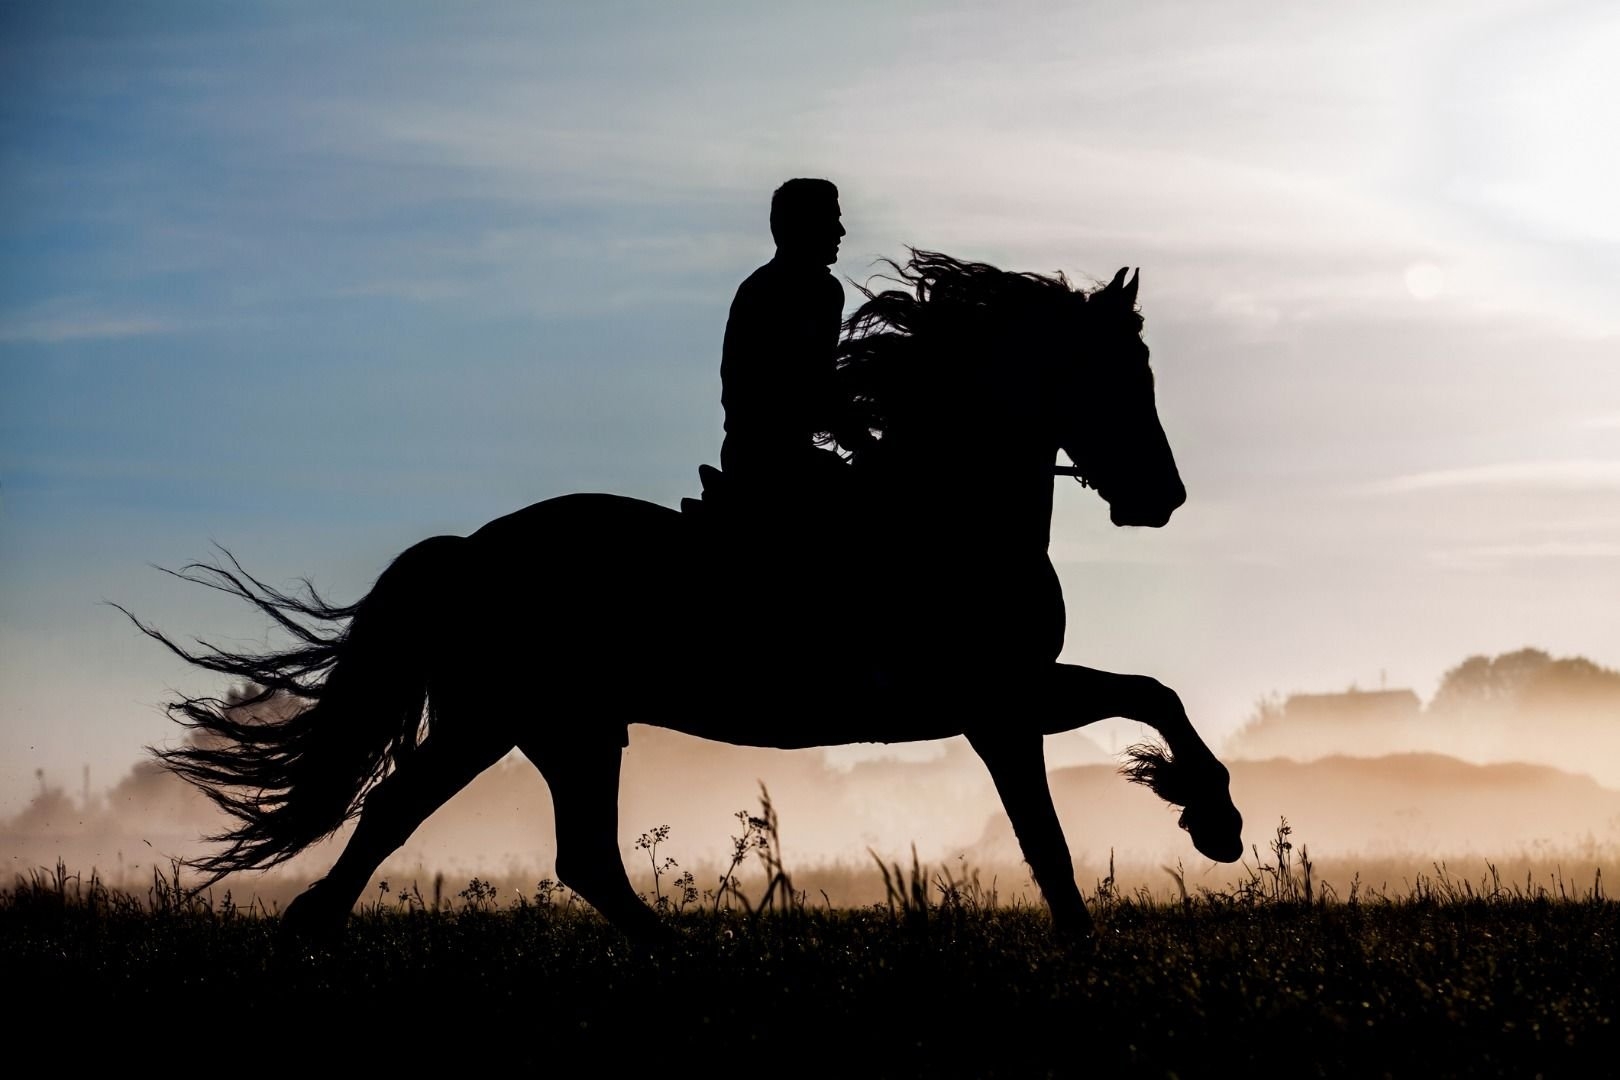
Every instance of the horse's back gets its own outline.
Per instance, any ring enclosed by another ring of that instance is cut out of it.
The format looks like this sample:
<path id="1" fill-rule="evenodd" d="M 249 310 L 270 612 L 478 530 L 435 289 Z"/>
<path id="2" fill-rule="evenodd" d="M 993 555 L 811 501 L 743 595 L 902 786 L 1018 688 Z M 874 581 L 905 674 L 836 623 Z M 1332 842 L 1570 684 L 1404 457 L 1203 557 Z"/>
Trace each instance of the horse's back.
<path id="1" fill-rule="evenodd" d="M 651 527 L 674 527 L 680 514 L 671 508 L 633 497 L 597 492 L 580 492 L 545 499 L 490 521 L 468 537 L 485 545 L 512 542 L 549 544 L 624 538 L 629 530 Z"/>
<path id="2" fill-rule="evenodd" d="M 724 512 L 687 514 L 644 500 L 603 493 L 575 493 L 541 501 L 493 520 L 472 534 L 466 597 L 478 622 L 526 641 L 538 629 L 547 652 L 581 666 L 622 665 L 629 654 L 673 679 L 731 683 L 768 671 L 797 683 L 835 681 L 834 674 L 864 678 L 863 671 L 960 663 L 998 665 L 1002 658 L 1054 660 L 1064 640 L 1061 592 L 1045 554 L 995 561 L 988 571 L 963 579 L 958 564 L 885 542 L 884 529 L 857 545 L 834 542 L 821 530 L 736 519 Z M 637 645 L 658 642 L 650 653 Z"/>

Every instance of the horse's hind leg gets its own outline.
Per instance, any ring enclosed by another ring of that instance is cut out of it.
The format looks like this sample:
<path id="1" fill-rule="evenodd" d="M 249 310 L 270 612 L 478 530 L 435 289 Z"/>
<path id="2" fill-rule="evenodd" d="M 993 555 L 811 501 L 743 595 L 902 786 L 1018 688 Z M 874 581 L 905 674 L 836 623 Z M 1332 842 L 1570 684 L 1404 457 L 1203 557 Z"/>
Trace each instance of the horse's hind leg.
<path id="1" fill-rule="evenodd" d="M 496 739 L 480 742 L 431 734 L 409 757 L 367 794 L 356 829 L 329 872 L 290 904 L 283 917 L 283 930 L 313 936 L 331 936 L 338 932 L 377 868 L 434 812 L 473 779 L 507 753 L 514 744 Z"/>
<path id="2" fill-rule="evenodd" d="M 668 937 L 669 931 L 631 888 L 618 845 L 618 803 L 622 747 L 612 740 L 536 740 L 518 744 L 546 779 L 553 801 L 557 846 L 556 869 L 558 878 L 629 936 L 637 940 L 655 941 Z"/>

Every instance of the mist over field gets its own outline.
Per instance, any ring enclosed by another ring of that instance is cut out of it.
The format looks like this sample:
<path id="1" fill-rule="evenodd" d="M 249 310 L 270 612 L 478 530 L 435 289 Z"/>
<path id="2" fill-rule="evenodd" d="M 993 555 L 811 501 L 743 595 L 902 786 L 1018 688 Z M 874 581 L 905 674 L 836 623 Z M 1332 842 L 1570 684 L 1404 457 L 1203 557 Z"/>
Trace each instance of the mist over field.
<path id="1" fill-rule="evenodd" d="M 1400 688 L 1262 698 L 1248 724 L 1216 750 L 1228 764 L 1251 855 L 1242 866 L 1224 867 L 1197 856 L 1168 805 L 1118 775 L 1119 761 L 1081 731 L 1048 739 L 1051 785 L 1083 888 L 1106 876 L 1111 857 L 1121 878 L 1169 889 L 1164 867 L 1179 867 L 1189 886 L 1223 887 L 1268 858 L 1283 820 L 1326 878 L 1342 886 L 1357 874 L 1372 882 L 1432 871 L 1439 860 L 1476 879 L 1488 867 L 1560 869 L 1575 879 L 1620 864 L 1620 673 L 1588 661 L 1528 649 L 1495 657 L 1472 657 L 1452 669 L 1428 703 Z M 909 759 L 882 758 L 841 766 L 820 750 L 783 751 L 729 746 L 633 724 L 621 790 L 621 843 L 631 875 L 648 876 L 649 860 L 635 840 L 661 825 L 670 829 L 659 855 L 706 873 L 725 863 L 742 828 L 737 812 L 758 813 L 763 786 L 780 818 L 781 857 L 838 902 L 869 901 L 876 857 L 909 864 L 911 856 L 962 874 L 976 868 L 995 875 L 1004 895 L 1033 894 L 986 770 L 962 739 L 927 745 Z M 61 861 L 70 869 L 136 884 L 205 848 L 198 841 L 226 820 L 199 794 L 148 761 L 105 790 L 66 791 L 57 778 L 44 776 L 25 811 L 0 824 L 0 847 L 14 875 Z M 489 770 L 431 818 L 378 875 L 426 882 L 441 871 L 452 884 L 479 875 L 529 884 L 554 872 L 551 799 L 537 771 L 516 752 Z M 276 895 L 324 872 L 347 830 L 265 878 L 227 879 L 240 895 L 260 888 Z"/>
<path id="2" fill-rule="evenodd" d="M 1343 753 L 1363 757 L 1411 753 L 1445 754 L 1476 764 L 1533 763 L 1584 774 L 1611 788 L 1620 788 L 1620 675 L 1582 657 L 1554 658 L 1542 650 L 1527 648 L 1493 657 L 1475 656 L 1447 671 L 1432 699 L 1425 704 L 1408 688 L 1352 689 L 1339 693 L 1298 694 L 1261 700 L 1247 724 L 1226 741 L 1227 753 L 1244 758 L 1286 757 L 1306 760 Z"/>

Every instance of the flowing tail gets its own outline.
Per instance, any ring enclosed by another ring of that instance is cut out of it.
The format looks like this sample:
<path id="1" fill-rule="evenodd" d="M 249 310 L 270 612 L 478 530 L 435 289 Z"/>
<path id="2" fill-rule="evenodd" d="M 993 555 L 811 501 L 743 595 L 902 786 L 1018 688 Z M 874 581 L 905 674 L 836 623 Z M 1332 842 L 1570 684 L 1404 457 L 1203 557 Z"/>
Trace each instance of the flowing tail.
<path id="1" fill-rule="evenodd" d="M 201 888 L 233 872 L 274 867 L 327 836 L 359 812 L 369 790 L 416 749 L 426 732 L 433 629 L 439 626 L 464 537 L 442 536 L 421 541 L 398 556 L 361 600 L 345 608 L 329 604 L 306 579 L 302 596 L 284 592 L 255 579 L 222 547 L 229 567 L 193 563 L 169 574 L 247 600 L 297 640 L 290 649 L 260 653 L 233 652 L 199 640 L 191 651 L 119 607 L 141 631 L 196 666 L 247 681 L 247 689 L 219 697 L 186 698 L 169 704 L 169 714 L 191 731 L 185 745 L 174 749 L 147 748 L 167 769 L 193 785 L 235 820 L 234 827 L 205 839 L 226 847 L 189 863 L 206 877 Z"/>

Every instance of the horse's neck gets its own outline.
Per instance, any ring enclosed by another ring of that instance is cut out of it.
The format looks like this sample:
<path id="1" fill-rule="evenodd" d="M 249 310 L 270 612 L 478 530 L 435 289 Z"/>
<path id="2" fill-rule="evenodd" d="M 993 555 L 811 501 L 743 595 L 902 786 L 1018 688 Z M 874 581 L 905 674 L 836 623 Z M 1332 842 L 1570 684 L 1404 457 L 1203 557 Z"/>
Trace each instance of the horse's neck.
<path id="1" fill-rule="evenodd" d="M 934 439 L 915 431 L 912 439 L 898 434 L 883 451 L 878 494 L 900 519 L 903 532 L 934 530 L 942 542 L 953 547 L 987 548 L 1010 552 L 1044 552 L 1048 546 L 1053 505 L 1053 465 L 1058 447 L 1030 437 L 980 445 L 964 445 L 960 433 L 938 433 Z"/>

